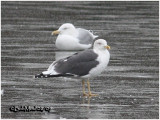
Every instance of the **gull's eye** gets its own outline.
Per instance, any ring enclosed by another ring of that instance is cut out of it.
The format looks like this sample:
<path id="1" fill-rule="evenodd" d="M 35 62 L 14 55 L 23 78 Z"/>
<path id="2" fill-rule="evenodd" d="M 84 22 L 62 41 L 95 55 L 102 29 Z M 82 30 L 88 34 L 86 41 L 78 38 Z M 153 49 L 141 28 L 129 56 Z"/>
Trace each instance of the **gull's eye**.
<path id="1" fill-rule="evenodd" d="M 65 30 L 69 28 L 66 27 L 62 29 L 64 29 Z"/>
<path id="2" fill-rule="evenodd" d="M 99 42 L 96 44 L 101 45 L 101 43 Z"/>

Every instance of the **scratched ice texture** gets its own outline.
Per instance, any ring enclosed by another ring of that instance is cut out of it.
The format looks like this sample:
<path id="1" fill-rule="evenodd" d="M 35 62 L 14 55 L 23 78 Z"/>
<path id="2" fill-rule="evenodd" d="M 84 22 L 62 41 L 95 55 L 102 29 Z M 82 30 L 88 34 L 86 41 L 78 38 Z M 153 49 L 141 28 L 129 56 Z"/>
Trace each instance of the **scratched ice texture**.
<path id="1" fill-rule="evenodd" d="M 127 2 L 105 1 L 101 2 L 91 1 L 73 1 L 67 2 L 59 1 L 43 1 L 39 2 L 29 1 L 28 2 L 22 1 L 2 1 L 1 4 L 1 84 L 1 118 L 20 118 L 45 119 L 53 118 L 57 119 L 62 118 L 76 118 L 86 119 L 93 118 L 106 119 L 159 119 L 159 113 L 159 44 L 159 3 L 155 1 L 154 2 L 144 1 L 139 2 L 131 1 Z M 67 22 L 72 23 L 77 27 L 80 27 L 91 30 L 101 38 L 106 39 L 111 48 L 110 52 L 111 56 L 110 63 L 104 72 L 100 75 L 90 80 L 91 84 L 91 91 L 100 95 L 97 97 L 87 98 L 82 96 L 82 90 L 81 79 L 77 78 L 60 78 L 34 79 L 33 76 L 47 69 L 50 64 L 55 60 L 74 53 L 75 51 L 68 52 L 66 51 L 58 51 L 55 47 L 56 36 L 51 36 L 51 32 L 57 29 L 62 24 Z M 8 109 L 14 105 L 19 106 L 23 105 L 34 106 L 47 106 L 51 107 L 51 112 L 45 112 L 12 112 Z"/>

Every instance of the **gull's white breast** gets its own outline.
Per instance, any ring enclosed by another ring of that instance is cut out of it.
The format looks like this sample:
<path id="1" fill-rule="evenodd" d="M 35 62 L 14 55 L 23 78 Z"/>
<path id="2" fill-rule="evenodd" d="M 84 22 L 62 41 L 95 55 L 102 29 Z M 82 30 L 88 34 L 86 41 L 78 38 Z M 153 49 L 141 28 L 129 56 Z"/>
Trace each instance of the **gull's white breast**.
<path id="1" fill-rule="evenodd" d="M 56 40 L 56 47 L 61 50 L 83 50 L 88 48 L 91 47 L 91 44 L 87 45 L 80 44 L 78 41 L 80 41 L 78 39 L 72 36 L 68 35 L 58 35 L 57 39 Z"/>
<path id="2" fill-rule="evenodd" d="M 108 50 L 106 50 L 102 52 L 103 51 L 98 51 L 94 50 L 94 52 L 98 54 L 98 58 L 96 60 L 100 63 L 94 68 L 92 68 L 88 75 L 84 76 L 84 78 L 92 77 L 99 76 L 97 75 L 101 74 L 101 72 L 103 72 L 107 66 L 109 62 L 110 56 L 110 52 L 109 54 Z"/>

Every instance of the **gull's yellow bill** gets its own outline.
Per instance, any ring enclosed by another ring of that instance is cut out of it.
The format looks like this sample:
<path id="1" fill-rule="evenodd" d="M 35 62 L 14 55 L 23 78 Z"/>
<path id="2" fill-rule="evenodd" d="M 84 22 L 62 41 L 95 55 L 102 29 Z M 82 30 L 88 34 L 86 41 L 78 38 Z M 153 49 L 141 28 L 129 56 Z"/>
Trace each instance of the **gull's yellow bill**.
<path id="1" fill-rule="evenodd" d="M 110 49 L 110 46 L 108 45 L 104 47 L 108 50 Z"/>
<path id="2" fill-rule="evenodd" d="M 56 35 L 60 33 L 60 31 L 56 30 L 52 32 L 52 35 Z"/>

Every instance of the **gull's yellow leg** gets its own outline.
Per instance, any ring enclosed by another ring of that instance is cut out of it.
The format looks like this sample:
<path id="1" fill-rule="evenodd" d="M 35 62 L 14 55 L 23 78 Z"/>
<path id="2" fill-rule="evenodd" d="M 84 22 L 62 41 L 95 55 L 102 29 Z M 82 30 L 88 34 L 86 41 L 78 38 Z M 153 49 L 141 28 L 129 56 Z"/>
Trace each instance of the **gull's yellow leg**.
<path id="1" fill-rule="evenodd" d="M 83 92 L 83 96 L 87 96 L 89 95 L 85 93 L 85 81 L 83 79 L 82 81 Z"/>
<path id="2" fill-rule="evenodd" d="M 87 82 L 88 90 L 88 95 L 91 96 L 97 96 L 97 94 L 92 94 L 90 90 L 90 83 L 88 78 Z"/>

